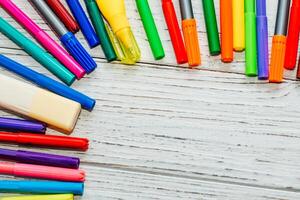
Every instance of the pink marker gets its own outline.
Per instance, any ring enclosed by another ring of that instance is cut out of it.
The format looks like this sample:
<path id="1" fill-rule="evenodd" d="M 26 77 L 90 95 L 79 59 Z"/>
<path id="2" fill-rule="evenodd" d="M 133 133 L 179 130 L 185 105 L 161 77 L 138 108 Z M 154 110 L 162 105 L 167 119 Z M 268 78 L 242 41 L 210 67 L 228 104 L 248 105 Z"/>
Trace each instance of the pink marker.
<path id="1" fill-rule="evenodd" d="M 54 180 L 61 181 L 82 182 L 85 180 L 85 172 L 81 170 L 65 168 L 53 167 L 38 165 L 24 164 L 16 163 L 0 162 L 0 174 L 15 175 L 13 176 L 26 177 L 44 179 Z"/>
<path id="2" fill-rule="evenodd" d="M 46 49 L 64 65 L 79 79 L 83 77 L 85 75 L 85 71 L 62 47 L 58 44 L 44 31 L 34 22 L 22 11 L 10 0 L 0 0 L 0 6 L 2 7 L 17 21 L 38 41 L 39 41 L 42 46 Z"/>

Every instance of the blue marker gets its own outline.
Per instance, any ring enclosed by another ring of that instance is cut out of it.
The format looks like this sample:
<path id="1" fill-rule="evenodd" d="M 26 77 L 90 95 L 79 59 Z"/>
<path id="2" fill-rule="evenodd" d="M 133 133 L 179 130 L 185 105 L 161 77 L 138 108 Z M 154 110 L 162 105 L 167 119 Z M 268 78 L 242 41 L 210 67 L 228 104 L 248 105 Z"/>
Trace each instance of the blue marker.
<path id="1" fill-rule="evenodd" d="M 100 44 L 100 40 L 97 35 L 90 22 L 81 5 L 79 1 L 80 0 L 66 0 L 71 11 L 79 25 L 83 34 L 87 41 L 90 47 L 92 48 Z"/>
<path id="2" fill-rule="evenodd" d="M 96 101 L 93 99 L 71 88 L 70 88 L 63 84 L 43 75 L 28 68 L 0 54 L 0 67 L 2 67 L 34 83 L 39 86 L 55 93 L 59 95 L 77 102 L 81 104 L 81 105 L 84 109 L 91 110 L 94 108 Z"/>
<path id="3" fill-rule="evenodd" d="M 78 62 L 84 69 L 87 73 L 91 73 L 97 66 L 97 64 L 96 63 L 76 38 L 73 33 L 69 32 L 68 30 L 47 4 L 45 1 L 35 0 L 31 0 L 31 1 L 34 6 L 40 13 L 48 22 L 57 34 L 65 47 L 69 52 Z"/>
<path id="4" fill-rule="evenodd" d="M 25 193 L 46 194 L 69 194 L 82 195 L 83 193 L 84 187 L 83 183 L 68 182 L 46 181 L 18 181 L 4 180 L 0 180 L 0 193 Z"/>

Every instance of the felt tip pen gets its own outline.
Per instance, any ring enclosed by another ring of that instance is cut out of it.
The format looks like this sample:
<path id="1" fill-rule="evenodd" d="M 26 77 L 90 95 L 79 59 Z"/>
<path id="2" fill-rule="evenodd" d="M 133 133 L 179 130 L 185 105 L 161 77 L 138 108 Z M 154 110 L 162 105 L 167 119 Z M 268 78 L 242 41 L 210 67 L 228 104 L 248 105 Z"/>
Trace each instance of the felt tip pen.
<path id="1" fill-rule="evenodd" d="M 203 9 L 205 21 L 206 28 L 210 55 L 215 56 L 220 54 L 221 52 L 220 41 L 216 15 L 215 10 L 214 0 L 202 0 Z"/>
<path id="2" fill-rule="evenodd" d="M 268 36 L 268 21 L 266 13 L 266 0 L 256 0 L 256 18 L 257 46 L 257 50 L 258 70 L 258 78 L 261 79 L 268 79 L 269 75 L 269 65 Z"/>
<path id="3" fill-rule="evenodd" d="M 87 73 L 91 73 L 92 71 L 96 69 L 97 65 L 95 61 L 93 59 L 77 39 L 72 32 L 69 32 L 64 25 L 60 20 L 50 8 L 45 1 L 35 0 L 29 0 L 32 4 L 42 16 L 50 25 L 54 31 L 55 31 L 63 45 L 68 51 L 77 61 L 84 69 Z"/>
<path id="4" fill-rule="evenodd" d="M 233 13 L 233 47 L 235 51 L 239 52 L 244 50 L 245 48 L 245 26 L 244 1 L 246 0 L 234 0 L 232 1 L 233 9 L 232 7 Z"/>
<path id="5" fill-rule="evenodd" d="M 220 0 L 220 17 L 221 37 L 221 60 L 226 63 L 232 62 L 233 60 L 233 23 L 232 4 L 232 0 Z"/>
<path id="6" fill-rule="evenodd" d="M 66 0 L 67 3 L 73 15 L 78 23 L 83 34 L 91 49 L 99 45 L 100 44 L 100 40 L 97 35 L 95 31 L 83 9 L 79 0 Z"/>
<path id="7" fill-rule="evenodd" d="M 0 192 L 7 193 L 20 193 L 41 194 L 67 194 L 82 195 L 83 193 L 84 188 L 84 184 L 79 182 L 70 182 L 48 181 L 25 181 L 5 180 L 0 180 Z"/>
<path id="8" fill-rule="evenodd" d="M 193 67 L 201 64 L 201 60 L 199 42 L 197 28 L 196 20 L 194 18 L 192 4 L 191 0 L 179 0 L 182 20 L 182 28 L 184 39 L 185 44 L 187 52 L 189 66 Z"/>
<path id="9" fill-rule="evenodd" d="M 59 194 L 55 195 L 41 195 L 19 196 L 11 197 L 13 196 L 8 197 L 4 197 L 0 198 L 0 200 L 74 200 L 74 195 L 72 194 Z"/>
<path id="10" fill-rule="evenodd" d="M 0 174 L 12 175 L 18 177 L 26 177 L 53 180 L 62 181 L 83 182 L 85 179 L 85 172 L 81 170 L 75 169 L 62 168 L 38 165 L 26 164 L 18 163 L 0 162 Z"/>
<path id="11" fill-rule="evenodd" d="M 52 10 L 64 24 L 68 30 L 74 33 L 77 33 L 79 30 L 79 26 L 78 24 L 73 17 L 61 2 L 61 0 L 46 0 L 46 2 L 48 5 Z"/>
<path id="12" fill-rule="evenodd" d="M 79 79 L 83 77 L 85 73 L 84 69 L 58 44 L 44 31 L 34 22 L 19 8 L 10 0 L 1 0 L 0 2 L 0 6 L 4 9 L 17 21 L 42 45 L 55 57 L 63 64 Z"/>
<path id="13" fill-rule="evenodd" d="M 71 149 L 85 151 L 88 149 L 89 143 L 88 139 L 84 138 L 80 138 L 63 136 L 45 135 L 41 135 L 29 133 L 16 133 L 0 132 L 0 142 L 6 142 L 20 144 L 24 144 L 38 146 L 54 147 L 61 148 Z"/>
<path id="14" fill-rule="evenodd" d="M 297 60 L 297 56 L 299 43 L 300 21 L 300 0 L 292 0 L 291 13 L 290 11 L 289 25 L 287 38 L 286 45 L 285 59 L 285 63 L 284 65 L 286 69 L 290 69 L 291 70 L 295 68 Z"/>
<path id="15" fill-rule="evenodd" d="M 2 67 L 26 79 L 27 80 L 32 82 L 39 86 L 71 100 L 75 101 L 81 104 L 82 108 L 86 109 L 90 111 L 95 107 L 96 101 L 93 99 L 67 86 L 48 77 L 18 63 L 0 54 L 0 68 Z"/>
<path id="16" fill-rule="evenodd" d="M 158 32 L 157 29 L 148 1 L 149 0 L 136 0 L 136 4 L 142 21 L 147 37 L 149 41 L 152 52 L 153 55 L 156 60 L 162 59 L 165 55 L 161 40 Z"/>
<path id="17" fill-rule="evenodd" d="M 105 23 L 99 9 L 97 4 L 95 0 L 85 0 L 85 4 L 89 15 L 95 30 L 97 34 L 100 39 L 101 46 L 107 60 L 109 62 L 116 60 L 117 60 L 117 56 L 114 50 L 112 43 L 109 38 L 109 36 L 106 30 Z"/>
<path id="18" fill-rule="evenodd" d="M 248 76 L 257 76 L 257 46 L 256 41 L 257 43 L 256 36 L 256 23 L 255 4 L 255 0 L 245 0 L 245 43 L 246 41 L 245 56 L 246 61 L 245 74 Z"/>
<path id="19" fill-rule="evenodd" d="M 141 53 L 135 38 L 130 26 L 129 21 L 126 14 L 125 4 L 124 0 L 109 0 L 111 1 L 103 0 L 96 0 L 97 4 L 100 9 L 101 12 L 104 17 L 108 22 L 119 41 L 121 45 L 127 60 L 131 60 L 133 64 L 134 63 L 140 60 L 141 54 Z"/>
<path id="20" fill-rule="evenodd" d="M 25 132 L 40 133 L 44 134 L 46 130 L 46 125 L 43 123 L 35 121 L 30 120 L 26 120 L 9 118 L 0 117 L 0 130 L 10 131 L 17 132 Z"/>
<path id="21" fill-rule="evenodd" d="M 279 0 L 278 3 L 276 22 L 275 31 L 272 41 L 272 49 L 271 53 L 270 70 L 269 81 L 275 83 L 279 83 L 283 81 L 284 64 L 285 58 L 286 43 L 286 39 L 288 23 L 290 7 L 290 0 Z"/>
<path id="22" fill-rule="evenodd" d="M 177 18 L 174 6 L 172 0 L 162 0 L 162 7 L 165 19 L 168 29 L 172 43 L 176 58 L 178 64 L 183 64 L 188 62 L 188 59 L 186 50 L 182 36 L 177 19 Z"/>
<path id="23" fill-rule="evenodd" d="M 20 47 L 26 52 L 30 55 L 38 62 L 46 68 L 57 77 L 65 83 L 65 84 L 70 85 L 74 82 L 76 78 L 74 74 L 73 74 L 67 69 L 51 55 L 34 42 L 28 38 L 20 32 L 10 24 L 1 17 L 0 18 L 0 32 L 1 32 L 7 37 Z"/>
<path id="24" fill-rule="evenodd" d="M 80 160 L 79 158 L 67 156 L 57 155 L 52 154 L 35 152 L 29 151 L 18 150 L 4 149 L 0 148 L 0 157 L 1 159 L 12 160 L 21 163 L 50 166 L 57 167 L 68 168 L 77 169 L 79 168 Z"/>

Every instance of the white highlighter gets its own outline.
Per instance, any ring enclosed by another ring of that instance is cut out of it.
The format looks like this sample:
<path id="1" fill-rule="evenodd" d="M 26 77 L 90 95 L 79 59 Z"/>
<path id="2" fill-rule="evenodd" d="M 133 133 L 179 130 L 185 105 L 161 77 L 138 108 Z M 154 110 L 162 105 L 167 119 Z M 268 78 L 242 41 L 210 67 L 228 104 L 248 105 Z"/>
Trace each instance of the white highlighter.
<path id="1" fill-rule="evenodd" d="M 74 101 L 65 98 L 55 94 L 48 91 L 10 77 L 0 74 L 0 107 L 2 107 L 15 112 L 29 117 L 45 123 L 55 127 L 65 132 L 69 133 L 73 130 L 76 123 L 81 110 L 80 104 Z"/>

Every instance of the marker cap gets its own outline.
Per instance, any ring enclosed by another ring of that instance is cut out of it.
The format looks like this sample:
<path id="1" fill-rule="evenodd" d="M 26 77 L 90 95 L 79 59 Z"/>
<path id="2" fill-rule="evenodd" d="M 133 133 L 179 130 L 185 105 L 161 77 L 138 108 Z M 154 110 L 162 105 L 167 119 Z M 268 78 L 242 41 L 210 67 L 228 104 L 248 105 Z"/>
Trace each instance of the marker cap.
<path id="1" fill-rule="evenodd" d="M 72 194 L 59 194 L 57 195 L 42 195 L 26 196 L 22 196 L 10 197 L 6 197 L 0 198 L 0 200 L 74 200 L 74 195 Z"/>
<path id="2" fill-rule="evenodd" d="M 0 130 L 14 131 L 19 132 L 26 132 L 41 133 L 45 133 L 46 129 L 46 124 L 40 122 L 28 120 L 15 119 L 9 118 L 0 117 Z"/>

